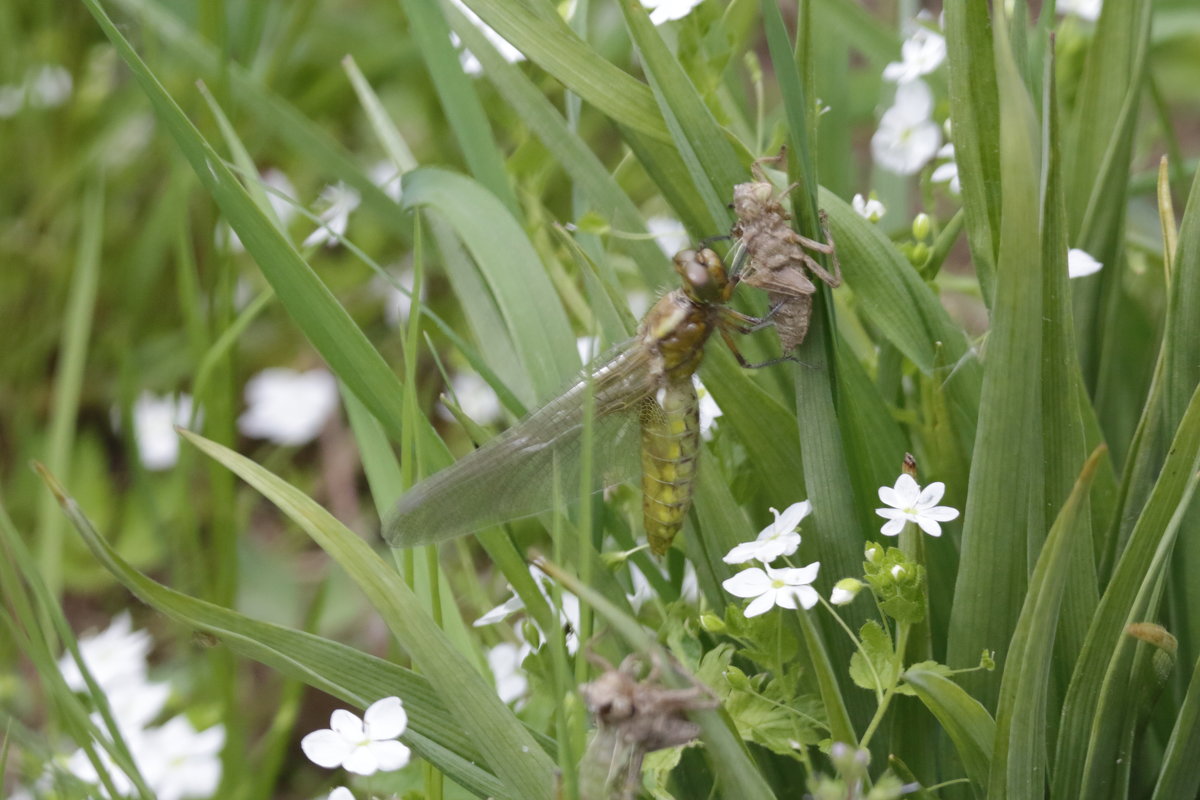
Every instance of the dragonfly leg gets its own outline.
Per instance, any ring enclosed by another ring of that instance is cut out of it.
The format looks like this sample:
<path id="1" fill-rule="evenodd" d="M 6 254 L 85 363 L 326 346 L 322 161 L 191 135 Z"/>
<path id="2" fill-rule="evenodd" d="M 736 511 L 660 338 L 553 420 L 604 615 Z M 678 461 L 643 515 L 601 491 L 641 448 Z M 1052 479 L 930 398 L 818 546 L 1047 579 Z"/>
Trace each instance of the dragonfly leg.
<path id="1" fill-rule="evenodd" d="M 782 356 L 762 362 L 754 363 L 748 362 L 741 353 L 728 330 L 722 327 L 720 333 L 725 343 L 730 350 L 741 367 L 748 369 L 756 369 L 771 366 L 785 362 L 793 362 L 807 366 L 809 365 L 793 355 Z"/>
<path id="2" fill-rule="evenodd" d="M 832 264 L 832 272 L 826 270 L 813 259 L 806 259 L 806 264 L 811 271 L 831 287 L 839 286 L 842 281 L 841 269 L 828 221 L 828 216 L 824 210 L 819 210 L 819 222 L 822 234 L 827 242 L 820 242 L 800 236 L 803 245 L 812 250 L 828 255 Z"/>

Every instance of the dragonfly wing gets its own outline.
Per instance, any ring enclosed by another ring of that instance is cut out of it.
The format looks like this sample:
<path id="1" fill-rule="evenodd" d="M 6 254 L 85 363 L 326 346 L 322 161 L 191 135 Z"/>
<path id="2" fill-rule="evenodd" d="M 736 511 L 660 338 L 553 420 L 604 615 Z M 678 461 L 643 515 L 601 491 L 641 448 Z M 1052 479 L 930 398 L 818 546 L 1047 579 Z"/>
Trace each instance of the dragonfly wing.
<path id="1" fill-rule="evenodd" d="M 654 391 L 649 352 L 636 343 L 598 362 L 562 394 L 448 468 L 415 485 L 400 500 L 384 521 L 384 537 L 392 547 L 409 547 L 429 544 L 552 509 L 557 493 L 565 504 L 578 499 L 581 471 L 581 450 L 585 403 L 588 391 L 593 392 L 593 439 L 597 465 L 610 485 L 632 477 L 638 469 L 639 433 L 636 413 L 642 400 Z"/>

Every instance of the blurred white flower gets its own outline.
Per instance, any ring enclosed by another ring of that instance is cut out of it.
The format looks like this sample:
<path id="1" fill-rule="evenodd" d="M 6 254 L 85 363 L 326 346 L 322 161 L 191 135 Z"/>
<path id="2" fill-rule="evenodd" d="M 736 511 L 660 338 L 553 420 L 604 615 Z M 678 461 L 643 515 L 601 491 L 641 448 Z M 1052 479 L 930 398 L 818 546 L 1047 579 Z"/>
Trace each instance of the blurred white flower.
<path id="1" fill-rule="evenodd" d="M 699 603 L 700 592 L 698 578 L 695 568 L 691 561 L 685 561 L 684 571 L 680 589 L 680 599 L 685 602 L 695 605 Z"/>
<path id="2" fill-rule="evenodd" d="M 580 610 L 578 598 L 570 592 L 563 590 L 560 594 L 559 620 L 566 632 L 566 648 L 571 655 L 578 650 L 578 632 L 580 624 Z M 473 627 L 481 627 L 502 622 L 515 613 L 525 608 L 524 602 L 515 592 L 503 603 L 484 614 L 473 623 Z M 555 607 L 553 596 L 551 592 L 552 584 L 551 579 L 534 565 L 530 565 L 529 570 L 539 591 L 550 606 Z M 530 620 L 541 636 L 538 648 L 547 640 L 546 634 L 531 617 Z"/>
<path id="3" fill-rule="evenodd" d="M 154 790 L 157 800 L 182 800 L 186 798 L 211 798 L 220 783 L 221 771 L 220 753 L 225 743 L 225 730 L 221 724 L 198 732 L 184 716 L 177 716 L 158 728 L 147 730 L 140 740 L 136 739 L 130 744 L 135 760 L 147 783 Z"/>
<path id="4" fill-rule="evenodd" d="M 270 168 L 261 174 L 260 179 L 265 191 L 270 206 L 282 228 L 286 229 L 296 213 L 296 190 L 288 177 L 281 170 Z M 245 247 L 236 233 L 223 219 L 218 224 L 215 233 L 215 240 L 219 247 L 227 244 L 233 252 L 245 252 Z"/>
<path id="5" fill-rule="evenodd" d="M 304 247 L 324 244 L 329 247 L 337 246 L 347 230 L 349 215 L 359 206 L 361 198 L 357 191 L 341 182 L 334 185 L 328 185 L 322 190 L 319 203 L 325 207 L 319 216 L 320 226 L 309 235 L 303 242 Z"/>
<path id="6" fill-rule="evenodd" d="M 389 270 L 390 280 L 379 275 L 374 276 L 370 284 L 371 293 L 382 299 L 384 304 L 384 317 L 387 323 L 394 327 L 407 322 L 413 302 L 411 294 L 414 286 L 415 274 L 411 268 Z M 425 290 L 423 285 L 420 298 L 424 298 Z"/>
<path id="7" fill-rule="evenodd" d="M 917 26 L 913 34 L 902 43 L 901 55 L 902 61 L 888 63 L 883 72 L 883 79 L 900 84 L 910 82 L 932 72 L 939 67 L 946 57 L 946 42 L 941 34 L 923 26 Z"/>
<path id="8" fill-rule="evenodd" d="M 478 15 L 459 0 L 450 0 L 454 5 L 480 30 L 508 63 L 517 63 L 525 60 L 524 54 L 483 21 Z M 460 64 L 465 72 L 470 75 L 480 75 L 484 70 L 475 55 L 465 48 L 460 54 Z M 450 36 L 452 44 L 456 47 L 461 46 L 461 40 L 455 33 L 451 32 Z"/>
<path id="9" fill-rule="evenodd" d="M 337 408 L 338 392 L 336 380 L 327 370 L 319 368 L 304 372 L 283 368 L 268 368 L 255 375 L 247 382 L 244 393 L 248 409 L 238 418 L 238 428 L 246 436 L 268 440 L 281 445 L 302 445 L 312 441 L 318 435 Z"/>
<path id="10" fill-rule="evenodd" d="M 489 424 L 501 418 L 502 407 L 499 399 L 492 387 L 480 376 L 474 372 L 467 371 L 453 374 L 450 381 L 452 396 L 462 411 L 470 418 L 480 424 Z M 448 411 L 443 411 L 444 416 L 452 418 Z"/>
<path id="11" fill-rule="evenodd" d="M 868 199 L 861 194 L 855 194 L 852 200 L 852 209 L 862 217 L 872 222 L 878 222 L 886 213 L 886 208 L 882 202 L 873 196 Z"/>
<path id="12" fill-rule="evenodd" d="M 816 579 L 819 569 L 819 562 L 813 562 L 804 567 L 779 569 L 754 567 L 740 572 L 723 582 L 722 586 L 733 595 L 743 598 L 754 598 L 746 608 L 744 613 L 747 618 L 760 615 L 776 606 L 787 609 L 812 608 L 819 600 L 819 596 L 810 584 Z"/>
<path id="13" fill-rule="evenodd" d="M 946 159 L 935 168 L 930 178 L 932 183 L 948 183 L 948 190 L 953 194 L 958 196 L 961 192 L 961 187 L 957 164 L 955 158 L 955 146 L 951 143 L 947 143 L 938 150 L 936 155 L 939 160 Z"/>
<path id="14" fill-rule="evenodd" d="M 673 258 L 676 253 L 685 248 L 691 243 L 684 225 L 676 219 L 664 216 L 652 216 L 646 219 L 646 227 L 664 254 L 669 258 Z"/>
<path id="15" fill-rule="evenodd" d="M 73 82 L 70 72 L 60 65 L 52 64 L 44 64 L 33 67 L 27 72 L 25 80 L 25 100 L 31 108 L 53 108 L 63 105 L 71 95 Z"/>
<path id="16" fill-rule="evenodd" d="M 895 564 L 889 571 L 893 578 L 898 580 L 907 572 L 905 568 L 899 564 Z"/>
<path id="17" fill-rule="evenodd" d="M 335 788 L 326 796 L 325 800 L 355 800 L 354 796 L 350 789 L 344 786 L 340 786 Z"/>
<path id="18" fill-rule="evenodd" d="M 0 119 L 12 118 L 24 107 L 25 99 L 25 88 L 20 85 L 6 84 L 8 85 L 0 85 Z"/>
<path id="19" fill-rule="evenodd" d="M 598 351 L 599 342 L 598 337 L 591 336 L 576 337 L 576 344 L 581 363 L 586 366 L 596 359 L 599 354 Z"/>
<path id="20" fill-rule="evenodd" d="M 1069 278 L 1076 278 L 1091 275 L 1099 271 L 1104 265 L 1082 249 L 1073 248 L 1068 251 L 1068 272 Z"/>
<path id="21" fill-rule="evenodd" d="M 149 470 L 160 471 L 172 467 L 178 459 L 179 439 L 174 426 L 188 426 L 192 413 L 193 401 L 190 395 L 181 394 L 176 397 L 155 395 L 144 391 L 135 402 L 132 412 L 135 438 L 141 463 Z"/>
<path id="22" fill-rule="evenodd" d="M 763 529 L 754 541 L 741 543 L 730 550 L 723 558 L 724 563 L 738 564 L 756 560 L 768 565 L 779 557 L 793 555 L 800 545 L 801 537 L 797 530 L 800 523 L 812 510 L 811 503 L 807 500 L 789 505 L 782 514 L 774 508 L 770 509 L 775 518 L 773 522 Z"/>
<path id="23" fill-rule="evenodd" d="M 105 690 L 112 715 L 123 737 L 127 738 L 141 733 L 163 711 L 171 692 L 171 686 L 165 682 L 143 681 L 129 681 L 112 687 Z M 98 727 L 103 727 L 103 722 L 97 715 L 94 721 Z"/>
<path id="24" fill-rule="evenodd" d="M 882 114 L 879 127 L 871 139 L 873 157 L 880 168 L 901 175 L 910 175 L 916 173 L 935 155 L 941 143 L 941 128 L 932 120 L 933 100 L 932 93 L 923 81 L 915 80 L 897 86 L 894 104 Z"/>
<path id="25" fill-rule="evenodd" d="M 666 22 L 679 19 L 689 14 L 703 0 L 641 0 L 643 6 L 650 11 L 650 21 L 657 26 Z"/>
<path id="26" fill-rule="evenodd" d="M 524 658 L 532 652 L 532 647 L 527 643 L 516 644 L 509 642 L 502 642 L 488 650 L 487 660 L 493 676 L 498 696 L 505 703 L 512 703 L 523 698 L 528 688 L 528 680 L 522 669 Z"/>
<path id="27" fill-rule="evenodd" d="M 1073 14 L 1084 20 L 1095 22 L 1102 11 L 1103 0 L 1058 0 L 1055 7 L 1058 14 L 1062 15 Z"/>
<path id="28" fill-rule="evenodd" d="M 79 780 L 94 786 L 94 797 L 105 798 L 111 797 L 102 784 L 99 773 L 84 749 L 80 748 L 68 757 L 64 765 L 66 771 Z M 120 798 L 136 796 L 137 790 L 133 782 L 115 763 L 107 750 L 101 747 L 95 747 L 94 749 L 102 768 Z M 125 741 L 132 751 L 136 747 L 134 742 Z"/>
<path id="29" fill-rule="evenodd" d="M 331 716 L 331 727 L 309 733 L 301 740 L 301 747 L 306 756 L 317 765 L 326 768 L 342 768 L 358 775 L 371 775 L 378 771 L 391 771 L 400 769 L 408 763 L 411 754 L 409 748 L 397 740 L 407 727 L 407 716 L 400 698 L 393 696 L 377 701 L 367 708 L 363 718 L 343 709 L 336 709 Z"/>
<path id="30" fill-rule="evenodd" d="M 152 645 L 150 634 L 143 630 L 133 631 L 130 614 L 126 611 L 118 615 L 104 631 L 78 638 L 78 646 L 80 655 L 90 674 L 101 689 L 108 690 L 126 685 L 140 686 L 145 683 L 147 672 L 147 657 Z M 69 652 L 60 657 L 58 665 L 61 674 L 68 687 L 75 691 L 87 691 L 87 686 L 77 663 Z"/>
<path id="31" fill-rule="evenodd" d="M 396 203 L 400 202 L 402 195 L 402 173 L 392 161 L 386 159 L 377 162 L 368 169 L 368 176 L 372 183 L 379 187 L 384 193 Z"/>
<path id="32" fill-rule="evenodd" d="M 945 485 L 941 482 L 933 482 L 923 489 L 912 476 L 902 472 L 892 487 L 880 487 L 878 493 L 880 500 L 890 507 L 876 509 L 877 515 L 889 520 L 880 528 L 883 535 L 894 536 L 900 533 L 907 521 L 915 523 L 926 533 L 937 538 L 941 533 L 940 523 L 957 519 L 959 511 L 951 507 L 936 505 L 944 495 Z"/>
<path id="33" fill-rule="evenodd" d="M 701 436 L 706 440 L 712 439 L 712 429 L 717 419 L 724 414 L 711 394 L 703 384 L 697 374 L 693 373 L 692 380 L 699 399 L 699 416 Z"/>

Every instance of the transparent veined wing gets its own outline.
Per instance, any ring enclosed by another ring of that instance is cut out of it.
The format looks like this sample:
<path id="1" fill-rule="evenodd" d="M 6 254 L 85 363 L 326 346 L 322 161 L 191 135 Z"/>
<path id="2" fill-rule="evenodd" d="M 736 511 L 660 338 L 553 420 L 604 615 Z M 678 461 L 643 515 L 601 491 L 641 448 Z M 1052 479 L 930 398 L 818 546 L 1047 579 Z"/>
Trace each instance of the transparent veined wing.
<path id="1" fill-rule="evenodd" d="M 577 500 L 581 476 L 581 449 L 587 391 L 593 392 L 595 462 L 607 485 L 632 478 L 639 472 L 639 417 L 657 388 L 650 350 L 637 338 L 598 359 L 567 390 L 461 460 L 410 488 L 385 518 L 382 533 L 392 547 L 409 547 L 430 544 L 520 518 L 535 515 L 554 508 L 556 483 L 563 503 Z"/>

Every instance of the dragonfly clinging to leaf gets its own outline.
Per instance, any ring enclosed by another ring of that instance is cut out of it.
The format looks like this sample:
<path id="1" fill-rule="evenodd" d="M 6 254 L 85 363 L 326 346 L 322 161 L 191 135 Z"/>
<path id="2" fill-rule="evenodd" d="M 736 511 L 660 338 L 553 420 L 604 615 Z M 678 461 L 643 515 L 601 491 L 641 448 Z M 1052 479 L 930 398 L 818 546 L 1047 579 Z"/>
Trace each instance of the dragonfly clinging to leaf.
<path id="1" fill-rule="evenodd" d="M 565 392 L 450 467 L 422 481 L 402 496 L 384 523 L 384 537 L 393 548 L 430 544 L 508 521 L 541 513 L 554 507 L 556 483 L 568 498 L 580 482 L 581 443 L 589 391 L 594 415 L 593 440 L 598 462 L 610 484 L 640 473 L 643 492 L 643 519 L 651 551 L 664 555 L 682 526 L 690 506 L 700 444 L 699 401 L 691 378 L 702 361 L 704 343 L 718 331 L 743 366 L 751 367 L 734 345 L 730 332 L 749 333 L 769 323 L 726 307 L 738 280 L 730 276 L 718 254 L 708 248 L 682 250 L 673 259 L 683 285 L 661 297 L 640 322 L 636 336 L 595 362 Z"/>

